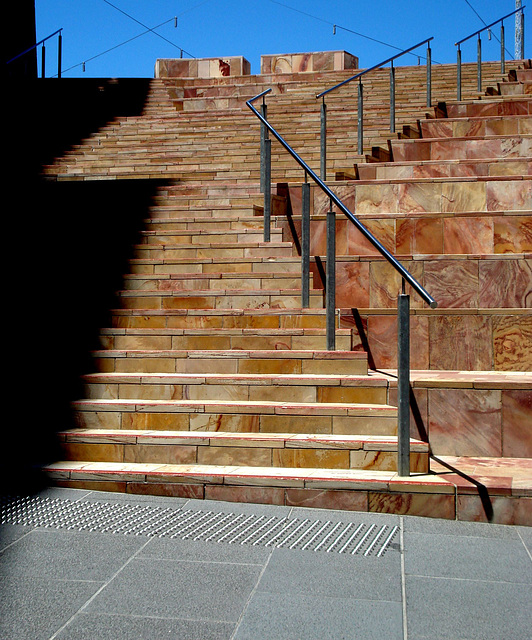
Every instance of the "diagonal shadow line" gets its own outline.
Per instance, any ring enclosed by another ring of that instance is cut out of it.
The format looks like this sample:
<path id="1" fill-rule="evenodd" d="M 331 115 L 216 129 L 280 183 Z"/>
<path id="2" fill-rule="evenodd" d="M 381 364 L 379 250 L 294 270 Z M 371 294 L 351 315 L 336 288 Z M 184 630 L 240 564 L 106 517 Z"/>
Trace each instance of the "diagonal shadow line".
<path id="1" fill-rule="evenodd" d="M 356 328 L 358 332 L 361 343 L 364 350 L 367 354 L 368 361 L 368 365 L 370 369 L 377 371 L 375 363 L 370 347 L 366 331 L 364 328 L 362 319 L 360 314 L 357 308 L 352 308 L 351 310 Z"/>
<path id="2" fill-rule="evenodd" d="M 454 473 L 472 484 L 477 488 L 478 494 L 488 522 L 492 521 L 494 513 L 493 508 L 487 487 L 482 483 L 437 457 L 431 453 L 431 458 Z"/>

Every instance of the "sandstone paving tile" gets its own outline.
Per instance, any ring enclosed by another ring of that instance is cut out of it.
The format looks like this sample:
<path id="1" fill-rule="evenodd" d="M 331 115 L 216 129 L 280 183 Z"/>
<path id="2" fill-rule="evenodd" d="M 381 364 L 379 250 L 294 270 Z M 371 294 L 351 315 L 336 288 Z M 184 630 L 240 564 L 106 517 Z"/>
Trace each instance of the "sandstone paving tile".
<path id="1" fill-rule="evenodd" d="M 259 467 L 241 467 L 227 468 L 224 472 L 224 484 L 229 485 L 245 485 L 271 487 L 303 487 L 306 479 L 309 475 L 309 470 L 304 468 L 274 467 L 267 468 Z"/>
<path id="2" fill-rule="evenodd" d="M 191 465 L 167 465 L 158 465 L 156 469 L 146 474 L 146 482 L 150 483 L 160 481 L 186 483 L 210 483 L 222 483 L 224 475 L 237 468 L 228 466 L 213 467 L 209 465 L 201 465 L 197 464 Z"/>

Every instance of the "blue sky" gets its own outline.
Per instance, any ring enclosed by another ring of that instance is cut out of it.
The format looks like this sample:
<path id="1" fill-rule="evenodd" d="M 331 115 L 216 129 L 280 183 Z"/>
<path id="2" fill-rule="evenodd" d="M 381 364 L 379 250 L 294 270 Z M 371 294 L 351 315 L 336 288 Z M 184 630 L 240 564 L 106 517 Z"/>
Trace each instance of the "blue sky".
<path id="1" fill-rule="evenodd" d="M 182 48 L 184 57 L 223 57 L 241 55 L 251 62 L 251 73 L 260 73 L 260 55 L 331 50 L 345 50 L 359 57 L 359 67 L 367 68 L 397 53 L 394 47 L 407 48 L 433 35 L 432 60 L 442 63 L 456 62 L 455 42 L 516 9 L 515 0 L 385 0 L 370 2 L 350 0 L 140 0 L 35 0 L 37 41 L 63 27 L 63 77 L 153 77 L 156 58 L 180 58 Z M 500 59 L 500 27 L 496 26 L 490 41 L 485 33 L 482 39 L 484 60 Z M 514 57 L 514 17 L 505 20 L 507 57 Z M 53 75 L 57 70 L 55 38 L 47 44 L 47 75 Z M 526 18 L 525 35 L 525 56 L 530 57 L 530 22 L 528 0 L 523 0 Z M 476 39 L 462 46 L 464 61 L 476 61 Z M 407 56 L 396 64 L 417 64 L 415 57 Z M 159 25 L 157 35 L 149 30 Z M 177 29 L 173 24 L 177 16 Z M 333 24 L 338 25 L 334 34 Z"/>

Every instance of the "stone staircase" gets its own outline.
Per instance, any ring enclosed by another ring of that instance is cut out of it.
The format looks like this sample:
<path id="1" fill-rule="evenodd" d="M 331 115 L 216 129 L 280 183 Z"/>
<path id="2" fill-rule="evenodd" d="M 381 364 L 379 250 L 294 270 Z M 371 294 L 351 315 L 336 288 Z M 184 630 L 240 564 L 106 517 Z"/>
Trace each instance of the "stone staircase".
<path id="1" fill-rule="evenodd" d="M 337 217 L 337 351 L 326 351 L 322 271 L 325 254 L 325 216 L 328 203 L 316 187 L 311 192 L 312 277 L 309 309 L 302 309 L 299 249 L 301 171 L 277 147 L 272 154 L 274 191 L 272 242 L 262 241 L 262 197 L 258 188 L 258 124 L 242 103 L 271 85 L 275 95 L 268 99 L 268 118 L 312 166 L 320 161 L 315 94 L 351 74 L 328 72 L 204 79 L 155 80 L 143 116 L 116 120 L 43 170 L 47 180 L 164 179 L 132 257 L 110 326 L 101 330 L 100 349 L 94 353 L 94 371 L 85 375 L 86 397 L 74 403 L 79 427 L 59 433 L 64 459 L 46 468 L 53 481 L 63 486 L 212 499 L 387 512 L 532 525 L 532 209 L 530 131 L 532 100 L 526 93 L 529 70 L 512 69 L 509 84 L 519 84 L 523 91 L 478 97 L 472 89 L 463 103 L 453 102 L 456 67 L 442 64 L 433 75 L 433 92 L 441 104 L 427 116 L 423 97 L 408 100 L 425 70 L 419 67 L 397 68 L 399 124 L 419 131 L 419 138 L 400 136 L 388 143 L 385 107 L 388 85 L 383 71 L 368 83 L 367 153 L 380 144 L 392 150 L 394 162 L 366 163 L 356 153 L 356 129 L 340 95 L 329 107 L 330 173 L 355 173 L 359 179 L 330 182 L 336 193 L 439 302 L 438 310 L 428 309 L 412 297 L 411 477 L 397 476 L 396 298 L 401 285 L 389 266 L 345 219 Z M 497 85 L 497 63 L 484 63 L 483 77 Z M 464 65 L 465 86 L 477 69 Z"/>

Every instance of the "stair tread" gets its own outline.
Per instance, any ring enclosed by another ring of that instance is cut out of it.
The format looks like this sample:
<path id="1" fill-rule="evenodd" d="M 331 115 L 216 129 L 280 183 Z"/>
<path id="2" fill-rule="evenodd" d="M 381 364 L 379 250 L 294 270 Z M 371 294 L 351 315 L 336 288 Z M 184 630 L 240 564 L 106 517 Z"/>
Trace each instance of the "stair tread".
<path id="1" fill-rule="evenodd" d="M 243 413 L 246 409 L 260 411 L 267 414 L 280 413 L 296 413 L 303 410 L 310 409 L 314 415 L 318 414 L 323 415 L 337 414 L 348 415 L 361 415 L 367 413 L 386 414 L 393 414 L 397 412 L 397 407 L 382 404 L 362 403 L 332 403 L 259 401 L 245 400 L 163 400 L 135 399 L 104 399 L 90 400 L 84 399 L 75 401 L 74 405 L 80 409 L 86 409 L 92 407 L 110 411 L 122 408 L 127 411 L 153 408 L 170 408 L 186 410 L 191 409 L 203 410 L 213 409 L 217 410 L 230 409 L 237 413 Z"/>
<path id="2" fill-rule="evenodd" d="M 237 484 L 265 486 L 284 486 L 288 487 L 350 489 L 421 493 L 441 493 L 466 495 L 478 493 L 479 482 L 493 495 L 530 496 L 532 492 L 532 458 L 486 458 L 441 456 L 438 463 L 433 462 L 431 472 L 427 474 L 412 474 L 409 478 L 401 477 L 394 471 L 354 469 L 291 468 L 285 467 L 255 467 L 203 465 L 198 464 L 176 465 L 153 463 L 104 463 L 80 461 L 76 462 L 60 461 L 47 465 L 45 469 L 52 478 L 121 478 L 127 481 L 157 482 L 166 479 L 172 482 L 215 483 L 230 485 Z M 466 471 L 467 477 L 449 472 L 453 469 Z"/>
<path id="3" fill-rule="evenodd" d="M 156 355 L 158 354 L 184 358 L 190 357 L 195 358 L 207 357 L 216 358 L 239 358 L 243 359 L 252 358 L 278 358 L 334 360 L 343 359 L 366 359 L 366 354 L 359 351 L 351 351 L 301 350 L 290 350 L 286 349 L 280 350 L 271 349 L 267 350 L 242 349 L 224 350 L 194 349 L 195 350 L 171 350 L 125 349 L 114 349 L 112 350 L 96 350 L 92 352 L 99 355 L 109 353 L 111 357 L 116 357 L 117 354 L 146 355 Z"/>
<path id="4" fill-rule="evenodd" d="M 197 431 L 145 430 L 80 429 L 67 430 L 57 434 L 69 442 L 87 442 L 141 444 L 200 444 L 206 446 L 213 444 L 217 446 L 247 446 L 251 443 L 278 448 L 293 448 L 306 446 L 310 448 L 339 446 L 350 449 L 381 450 L 397 450 L 397 436 L 361 435 L 301 434 L 283 433 L 248 433 Z M 411 438 L 411 451 L 421 452 L 428 450 L 428 444 L 417 439 Z"/>
<path id="5" fill-rule="evenodd" d="M 160 335 L 178 336 L 195 335 L 199 336 L 214 335 L 257 336 L 270 335 L 297 335 L 301 336 L 306 335 L 325 335 L 326 329 L 322 328 L 262 328 L 258 329 L 252 328 L 225 328 L 220 328 L 124 328 L 107 328 L 100 331 L 101 335 L 132 336 L 137 335 L 141 336 Z M 352 329 L 344 328 L 336 328 L 336 335 L 349 335 Z"/>

